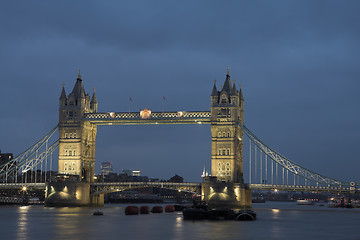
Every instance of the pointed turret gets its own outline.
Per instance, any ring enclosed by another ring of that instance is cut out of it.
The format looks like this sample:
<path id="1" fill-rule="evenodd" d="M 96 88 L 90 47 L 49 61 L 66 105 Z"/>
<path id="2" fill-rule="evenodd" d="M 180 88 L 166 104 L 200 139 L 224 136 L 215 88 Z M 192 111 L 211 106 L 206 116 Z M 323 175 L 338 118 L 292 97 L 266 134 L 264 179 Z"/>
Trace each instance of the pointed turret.
<path id="1" fill-rule="evenodd" d="M 59 99 L 60 107 L 61 108 L 65 107 L 67 104 L 68 99 L 67 98 L 64 86 L 64 82 L 63 85 L 60 97 Z"/>
<path id="2" fill-rule="evenodd" d="M 64 87 L 64 85 L 63 83 L 62 91 L 59 99 L 62 100 L 66 100 L 67 99 L 66 94 Z"/>
<path id="3" fill-rule="evenodd" d="M 232 88 L 231 95 L 235 95 L 236 93 L 236 84 L 235 86 L 236 81 L 234 77 L 233 82 L 233 87 Z"/>
<path id="4" fill-rule="evenodd" d="M 97 100 L 95 92 L 95 88 L 94 87 L 93 95 L 91 101 L 91 103 L 97 103 Z"/>
<path id="5" fill-rule="evenodd" d="M 216 80 L 214 80 L 214 84 L 211 96 L 218 96 L 218 91 L 216 87 Z"/>
<path id="6" fill-rule="evenodd" d="M 239 97 L 241 101 L 244 101 L 244 98 L 242 92 L 242 88 L 240 84 L 240 96 Z"/>
<path id="7" fill-rule="evenodd" d="M 77 98 L 85 98 L 85 92 L 83 84 L 80 73 L 80 69 L 79 72 L 76 83 L 75 84 L 71 94 L 74 94 L 74 97 Z"/>
<path id="8" fill-rule="evenodd" d="M 224 91 L 228 93 L 231 93 L 232 88 L 231 86 L 231 82 L 229 72 L 229 67 L 227 67 L 227 73 L 225 81 L 221 91 L 222 92 Z"/>
<path id="9" fill-rule="evenodd" d="M 98 104 L 95 92 L 95 87 L 93 93 L 93 95 L 90 103 L 90 107 L 94 112 L 98 112 L 97 111 Z"/>

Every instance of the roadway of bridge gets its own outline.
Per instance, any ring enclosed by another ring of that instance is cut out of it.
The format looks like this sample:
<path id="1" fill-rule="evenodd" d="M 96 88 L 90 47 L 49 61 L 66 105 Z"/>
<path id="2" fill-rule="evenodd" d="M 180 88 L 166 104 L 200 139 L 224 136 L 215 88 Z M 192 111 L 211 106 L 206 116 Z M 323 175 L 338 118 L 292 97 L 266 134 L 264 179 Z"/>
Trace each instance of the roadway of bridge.
<path id="1" fill-rule="evenodd" d="M 201 188 L 201 183 L 183 183 L 161 182 L 104 182 L 102 183 L 91 183 L 92 192 L 100 192 L 121 191 L 127 189 L 146 187 L 155 187 L 197 192 Z M 348 186 L 308 186 L 286 185 L 257 184 L 256 184 L 244 184 L 252 190 L 271 191 L 305 192 L 309 192 L 348 193 L 360 193 L 360 188 L 354 188 L 352 189 Z M 0 189 L 22 189 L 23 186 L 25 186 L 29 189 L 45 189 L 45 183 L 0 183 Z M 238 184 L 234 184 L 235 188 Z"/>
<path id="2" fill-rule="evenodd" d="M 344 186 L 315 186 L 287 185 L 281 185 L 261 184 L 247 184 L 247 185 L 251 190 L 272 191 L 278 191 L 299 192 L 317 192 L 338 193 L 351 193 L 360 192 L 360 188 L 356 188 L 352 189 L 350 187 Z"/>

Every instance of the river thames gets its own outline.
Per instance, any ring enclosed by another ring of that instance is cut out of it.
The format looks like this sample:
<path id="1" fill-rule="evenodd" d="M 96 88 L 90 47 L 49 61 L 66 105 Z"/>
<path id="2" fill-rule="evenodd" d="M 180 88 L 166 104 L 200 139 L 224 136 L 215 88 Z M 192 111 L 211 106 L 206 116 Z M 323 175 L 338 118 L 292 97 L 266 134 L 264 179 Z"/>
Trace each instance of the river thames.
<path id="1" fill-rule="evenodd" d="M 104 216 L 93 216 L 94 208 L 46 208 L 42 206 L 0 206 L 0 213 L 1 239 L 338 239 L 360 239 L 359 227 L 360 217 L 360 209 L 336 209 L 318 205 L 310 206 L 299 206 L 292 202 L 268 202 L 264 204 L 253 204 L 253 208 L 256 212 L 258 219 L 252 222 L 230 221 L 212 221 L 208 220 L 198 221 L 183 221 L 182 212 L 142 215 L 126 216 L 123 209 L 130 204 L 109 204 L 100 209 L 104 212 Z M 154 206 L 150 204 L 140 204 L 136 206 L 145 205 Z"/>

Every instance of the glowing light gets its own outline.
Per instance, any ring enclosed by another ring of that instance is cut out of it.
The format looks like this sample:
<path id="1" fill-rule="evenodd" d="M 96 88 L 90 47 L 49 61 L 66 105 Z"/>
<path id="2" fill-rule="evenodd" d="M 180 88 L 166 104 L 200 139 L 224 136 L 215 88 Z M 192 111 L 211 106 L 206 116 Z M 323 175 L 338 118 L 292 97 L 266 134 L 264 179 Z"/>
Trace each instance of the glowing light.
<path id="1" fill-rule="evenodd" d="M 274 189 L 274 192 L 277 193 L 278 191 L 278 189 Z"/>
<path id="2" fill-rule="evenodd" d="M 178 113 L 177 111 L 178 117 L 182 117 L 183 116 L 183 112 L 182 111 L 178 111 Z"/>
<path id="3" fill-rule="evenodd" d="M 27 191 L 27 187 L 25 186 L 23 186 L 22 189 L 22 191 Z"/>
<path id="4" fill-rule="evenodd" d="M 199 121 L 200 122 L 196 122 L 199 124 L 203 123 Z"/>
<path id="5" fill-rule="evenodd" d="M 145 109 L 140 111 L 140 115 L 142 119 L 146 119 L 150 118 L 151 114 L 151 110 L 148 110 L 146 107 Z"/>
<path id="6" fill-rule="evenodd" d="M 115 114 L 114 112 L 110 112 L 109 114 L 111 118 L 114 118 Z"/>
<path id="7" fill-rule="evenodd" d="M 242 139 L 239 137 L 238 139 L 241 141 Z"/>
<path id="8" fill-rule="evenodd" d="M 29 206 L 21 206 L 19 207 L 21 210 L 25 210 L 29 208 Z"/>
<path id="9" fill-rule="evenodd" d="M 279 209 L 272 209 L 272 212 L 277 213 L 281 212 L 280 211 Z"/>

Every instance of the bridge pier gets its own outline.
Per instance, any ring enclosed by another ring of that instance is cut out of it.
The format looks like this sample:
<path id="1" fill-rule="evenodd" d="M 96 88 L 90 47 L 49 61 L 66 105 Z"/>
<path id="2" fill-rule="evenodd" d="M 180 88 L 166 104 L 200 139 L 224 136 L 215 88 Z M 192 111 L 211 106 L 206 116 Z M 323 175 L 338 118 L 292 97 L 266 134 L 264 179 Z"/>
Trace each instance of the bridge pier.
<path id="1" fill-rule="evenodd" d="M 245 187 L 244 184 L 239 184 L 228 182 L 221 181 L 217 181 L 216 177 L 207 177 L 201 185 L 201 192 L 202 200 L 207 202 L 210 207 L 219 208 L 219 207 L 240 208 L 248 208 L 248 209 L 252 207 L 251 201 L 252 195 L 250 189 Z"/>
<path id="2" fill-rule="evenodd" d="M 99 196 L 94 197 L 90 196 L 90 183 L 85 182 L 73 181 L 59 181 L 55 182 L 50 182 L 46 184 L 45 195 L 45 206 L 50 207 L 74 207 L 91 206 L 94 202 L 96 205 L 101 203 L 101 197 Z"/>
<path id="3" fill-rule="evenodd" d="M 97 195 L 90 195 L 91 206 L 103 206 L 104 204 L 104 194 L 101 194 Z"/>

